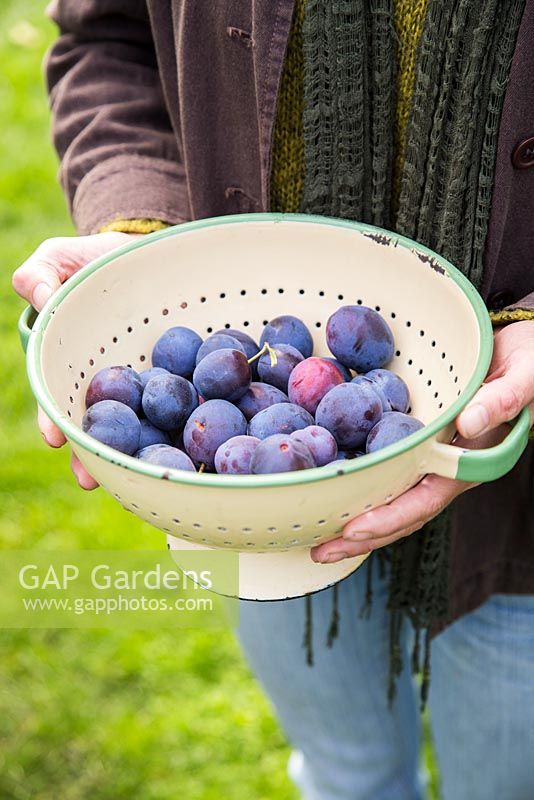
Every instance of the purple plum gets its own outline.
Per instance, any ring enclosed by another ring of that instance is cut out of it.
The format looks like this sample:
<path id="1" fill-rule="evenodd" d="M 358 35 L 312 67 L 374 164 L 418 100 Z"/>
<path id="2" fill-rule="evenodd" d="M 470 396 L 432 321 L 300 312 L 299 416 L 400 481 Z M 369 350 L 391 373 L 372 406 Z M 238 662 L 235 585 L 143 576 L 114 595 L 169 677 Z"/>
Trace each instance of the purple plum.
<path id="1" fill-rule="evenodd" d="M 260 442 L 255 451 L 251 463 L 251 470 L 253 474 L 268 474 L 286 472 L 308 469 L 317 466 L 310 450 L 305 444 L 285 434 L 276 434 Z"/>
<path id="2" fill-rule="evenodd" d="M 320 402 L 316 412 L 316 424 L 326 428 L 332 433 L 340 449 L 357 450 L 365 443 L 368 433 L 382 417 L 382 406 L 378 395 L 370 388 L 365 385 L 358 385 L 351 382 L 341 384 L 330 390 Z"/>
<path id="3" fill-rule="evenodd" d="M 394 339 L 390 328 L 383 318 L 374 310 L 365 306 L 351 305 L 341 307 L 329 317 L 326 328 L 326 335 L 328 346 L 333 355 L 344 365 L 360 373 L 365 373 L 385 365 L 392 359 L 394 352 Z"/>
<path id="4" fill-rule="evenodd" d="M 251 460 L 256 448 L 260 442 L 258 438 L 245 435 L 242 435 L 233 437 L 224 443 L 217 449 L 214 460 L 216 472 L 220 474 L 251 474 Z"/>

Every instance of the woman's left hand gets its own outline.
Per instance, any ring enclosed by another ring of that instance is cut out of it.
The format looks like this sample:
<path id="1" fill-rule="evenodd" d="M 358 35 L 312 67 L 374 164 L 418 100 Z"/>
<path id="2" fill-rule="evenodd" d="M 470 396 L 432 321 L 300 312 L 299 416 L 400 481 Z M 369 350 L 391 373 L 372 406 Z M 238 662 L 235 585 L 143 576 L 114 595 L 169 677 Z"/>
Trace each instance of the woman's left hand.
<path id="1" fill-rule="evenodd" d="M 526 405 L 534 413 L 534 321 L 522 321 L 498 330 L 494 337 L 494 352 L 489 372 L 484 384 L 455 421 L 460 437 L 455 443 L 472 449 L 489 446 L 503 437 L 499 429 L 503 423 L 512 421 Z M 390 544 L 417 531 L 428 521 L 440 513 L 456 496 L 477 485 L 428 474 L 420 483 L 390 503 L 371 510 L 351 520 L 344 528 L 342 536 L 313 548 L 311 552 L 314 562 L 333 563 L 348 557 L 366 554 L 371 551 Z"/>

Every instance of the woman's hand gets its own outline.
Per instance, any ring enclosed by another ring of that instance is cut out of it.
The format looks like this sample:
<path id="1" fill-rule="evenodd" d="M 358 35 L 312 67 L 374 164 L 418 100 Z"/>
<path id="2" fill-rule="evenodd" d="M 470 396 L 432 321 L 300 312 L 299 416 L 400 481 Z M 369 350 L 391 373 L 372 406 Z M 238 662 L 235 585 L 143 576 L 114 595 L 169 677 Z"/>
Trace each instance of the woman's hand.
<path id="1" fill-rule="evenodd" d="M 120 233 L 110 232 L 81 237 L 55 238 L 44 241 L 26 261 L 14 272 L 12 281 L 15 291 L 39 311 L 65 280 L 90 261 L 124 244 L 132 239 L 132 235 Z M 65 444 L 66 439 L 59 429 L 53 424 L 40 408 L 38 408 L 38 424 L 43 438 L 48 445 L 57 448 Z M 72 470 L 80 486 L 88 490 L 96 488 L 97 484 L 73 454 L 71 461 Z"/>
<path id="2" fill-rule="evenodd" d="M 494 352 L 489 372 L 485 382 L 473 399 L 456 419 L 456 426 L 460 436 L 454 443 L 473 449 L 490 446 L 502 438 L 501 425 L 513 419 L 527 406 L 534 412 L 534 321 L 516 322 L 498 331 L 494 337 Z M 429 474 L 416 486 L 390 503 L 376 508 L 353 519 L 344 528 L 342 537 L 312 548 L 312 560 L 322 563 L 333 563 L 348 557 L 366 554 L 375 549 L 389 544 L 418 530 L 429 520 L 436 516 L 457 496 L 476 485 Z"/>

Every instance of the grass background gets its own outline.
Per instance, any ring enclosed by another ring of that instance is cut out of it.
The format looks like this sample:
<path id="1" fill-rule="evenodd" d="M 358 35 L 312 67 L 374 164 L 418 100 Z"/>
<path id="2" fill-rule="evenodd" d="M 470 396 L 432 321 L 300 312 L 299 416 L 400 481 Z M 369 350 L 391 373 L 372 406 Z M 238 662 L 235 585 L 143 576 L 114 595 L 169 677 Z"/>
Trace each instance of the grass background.
<path id="1" fill-rule="evenodd" d="M 155 631 L 0 631 L 0 798 L 8 800 L 115 800 L 120 797 L 143 800 L 222 800 L 295 800 L 297 795 L 286 776 L 287 744 L 229 632 Z M 158 532 L 127 514 L 101 490 L 87 495 L 76 488 L 68 467 L 68 452 L 53 452 L 44 446 L 34 424 L 35 408 L 25 377 L 24 362 L 16 332 L 16 319 L 23 306 L 10 289 L 10 274 L 44 238 L 73 233 L 56 179 L 57 162 L 49 141 L 49 118 L 42 76 L 42 57 L 56 30 L 44 17 L 45 0 L 3 0 L 0 9 L 0 36 L 2 133 L 0 137 L 0 248 L 1 258 L 0 322 L 4 379 L 0 396 L 0 548 L 76 549 L 163 548 L 163 538 Z M 431 798 L 437 800 L 436 775 L 428 742 L 424 751 L 433 776 Z"/>

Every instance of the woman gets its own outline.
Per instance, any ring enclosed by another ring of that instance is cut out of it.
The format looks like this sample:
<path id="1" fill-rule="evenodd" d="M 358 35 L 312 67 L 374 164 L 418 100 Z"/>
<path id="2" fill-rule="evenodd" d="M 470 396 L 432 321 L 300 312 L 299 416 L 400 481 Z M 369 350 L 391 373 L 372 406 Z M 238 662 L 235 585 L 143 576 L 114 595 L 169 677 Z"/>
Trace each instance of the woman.
<path id="1" fill-rule="evenodd" d="M 499 427 L 534 401 L 534 330 L 532 260 L 534 238 L 534 140 L 534 0 L 334 0 L 187 2 L 183 0 L 56 0 L 50 11 L 62 31 L 46 65 L 62 179 L 80 237 L 46 242 L 14 273 L 14 288 L 39 309 L 66 278 L 92 258 L 136 235 L 194 218 L 262 210 L 301 211 L 364 220 L 416 238 L 454 261 L 483 293 L 497 326 L 494 357 L 486 383 L 456 421 L 466 447 L 499 437 Z M 420 798 L 425 788 L 417 770 L 419 737 L 418 699 L 406 664 L 415 631 L 446 629 L 434 638 L 429 702 L 445 800 L 530 799 L 534 793 L 530 764 L 533 746 L 534 574 L 533 454 L 530 446 L 511 475 L 483 488 L 432 476 L 392 503 L 350 521 L 339 539 L 313 549 L 313 559 L 328 563 L 393 544 L 383 576 L 376 578 L 370 622 L 358 615 L 366 594 L 366 572 L 362 569 L 338 587 L 339 636 L 333 648 L 324 646 L 331 623 L 332 592 L 284 603 L 243 605 L 240 634 L 245 650 L 274 703 L 295 750 L 290 769 L 306 800 Z M 300 643 L 307 608 L 313 617 L 314 667 L 306 666 Z M 44 439 L 55 448 L 65 443 L 61 433 L 40 414 Z M 391 669 L 398 678 L 396 700 L 389 710 L 385 689 Z M 91 489 L 95 484 L 75 459 L 72 466 L 82 488 Z M 448 507 L 449 511 L 418 536 L 410 536 Z"/>

